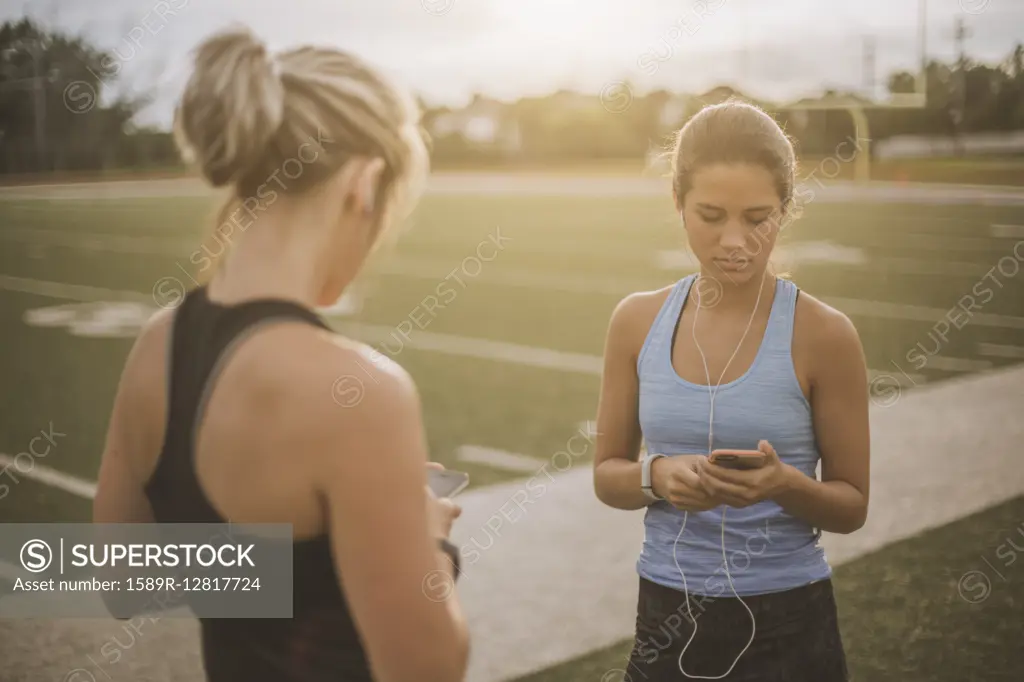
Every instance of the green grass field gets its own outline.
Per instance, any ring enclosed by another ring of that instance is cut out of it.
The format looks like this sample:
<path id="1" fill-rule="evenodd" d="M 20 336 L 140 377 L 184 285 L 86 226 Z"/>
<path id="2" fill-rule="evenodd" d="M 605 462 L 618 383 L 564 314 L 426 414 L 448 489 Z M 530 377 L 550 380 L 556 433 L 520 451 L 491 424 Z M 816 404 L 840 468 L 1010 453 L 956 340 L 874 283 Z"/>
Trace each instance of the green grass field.
<path id="1" fill-rule="evenodd" d="M 333 319 L 342 331 L 352 322 L 409 331 L 409 339 L 442 334 L 446 343 L 502 342 L 599 357 L 610 312 L 622 295 L 671 283 L 687 270 L 660 267 L 657 253 L 679 249 L 682 235 L 668 201 L 648 198 L 562 198 L 475 196 L 427 196 L 394 247 L 377 257 L 357 287 L 365 299 L 358 315 Z M 0 374 L 5 388 L 0 406 L 0 453 L 17 454 L 48 423 L 66 435 L 46 458 L 45 465 L 88 480 L 94 480 L 111 402 L 134 327 L 117 338 L 95 337 L 69 327 L 26 324 L 31 310 L 80 303 L 78 315 L 88 315 L 86 302 L 134 299 L 154 307 L 171 278 L 187 286 L 198 273 L 205 251 L 220 248 L 206 236 L 213 206 L 208 198 L 0 202 L 0 318 L 5 322 L 0 344 Z M 1024 209 L 977 206 L 820 204 L 808 206 L 803 217 L 786 229 L 781 242 L 792 250 L 823 242 L 856 250 L 863 263 L 803 262 L 791 272 L 797 284 L 850 314 L 863 338 L 870 368 L 909 383 L 900 370 L 916 381 L 939 381 L 962 371 L 1017 362 L 1024 335 L 1024 276 L 986 275 L 1000 260 L 1020 268 L 1011 251 L 1017 239 L 991 237 L 991 224 L 1024 224 Z M 456 448 L 469 443 L 537 457 L 539 465 L 562 447 L 580 422 L 595 415 L 599 378 L 592 364 L 575 371 L 448 353 L 403 347 L 397 332 L 381 346 L 410 371 L 422 389 L 432 456 L 451 465 Z M 76 520 L 87 510 L 65 493 L 20 482 L 0 503 L 0 520 Z M 969 325 L 951 328 L 937 355 L 922 369 L 913 368 L 906 356 L 917 344 L 933 350 L 938 337 L 929 336 L 936 322 L 979 282 L 993 290 Z M 475 485 L 485 485 L 517 474 L 482 465 L 459 464 L 470 471 Z M 427 313 L 430 296 L 445 302 Z"/>
<path id="2" fill-rule="evenodd" d="M 664 252 L 679 251 L 683 236 L 667 198 L 427 196 L 394 248 L 376 258 L 357 286 L 363 305 L 357 314 L 330 318 L 339 330 L 369 335 L 413 374 L 422 393 L 432 457 L 470 472 L 476 487 L 524 474 L 456 459 L 456 450 L 467 443 L 534 457 L 539 470 L 596 410 L 601 350 L 608 318 L 615 304 L 629 292 L 665 286 L 689 271 L 684 266 L 666 268 Z M 51 427 L 62 435 L 40 464 L 89 481 L 95 479 L 111 401 L 140 316 L 115 302 L 140 302 L 147 314 L 167 298 L 167 286 L 188 285 L 201 267 L 201 243 L 214 250 L 207 223 L 214 207 L 207 198 L 87 201 L 0 201 L 0 416 L 0 454 L 25 452 L 32 438 Z M 861 334 L 872 376 L 928 383 L 1024 360 L 1024 276 L 1013 250 L 1024 236 L 1008 226 L 1024 225 L 1024 207 L 812 203 L 782 237 L 783 248 L 806 253 L 791 275 L 802 288 L 849 314 Z M 845 639 L 857 680 L 913 680 L 1024 679 L 1024 669 L 1000 662 L 1013 648 L 1012 631 L 1023 598 L 1020 579 L 992 585 L 992 596 L 981 604 L 969 604 L 957 595 L 957 577 L 976 568 L 1022 520 L 1024 503 L 1017 502 L 855 561 L 836 572 Z M 89 501 L 8 470 L 19 480 L 0 479 L 0 522 L 83 521 L 89 516 Z M 621 667 L 628 643 L 531 677 L 531 682 L 619 681 L 608 672 Z M 907 356 L 913 348 L 936 349 L 935 325 L 968 294 L 981 306 L 961 329 L 953 324 L 924 368 L 914 367 Z M 408 330 L 409 345 L 401 346 L 393 330 Z M 891 401 L 890 383 L 874 397 Z M 329 399 L 333 377 L 325 377 L 325 399 Z M 973 675 L 984 663 L 992 676 Z"/>

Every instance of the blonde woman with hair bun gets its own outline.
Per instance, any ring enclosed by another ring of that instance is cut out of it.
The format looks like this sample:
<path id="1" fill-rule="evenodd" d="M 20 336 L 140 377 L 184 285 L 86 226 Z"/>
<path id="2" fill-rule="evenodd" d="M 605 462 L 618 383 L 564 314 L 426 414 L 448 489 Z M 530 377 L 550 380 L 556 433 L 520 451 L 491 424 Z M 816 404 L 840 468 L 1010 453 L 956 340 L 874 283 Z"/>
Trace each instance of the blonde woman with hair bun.
<path id="1" fill-rule="evenodd" d="M 209 37 L 196 50 L 194 68 L 176 111 L 175 135 L 183 154 L 212 186 L 229 190 L 212 238 L 227 249 L 200 249 L 191 259 L 204 283 L 188 292 L 177 307 L 154 316 L 142 330 L 127 359 L 112 410 L 93 511 L 95 523 L 283 523 L 293 528 L 293 617 L 289 619 L 200 619 L 204 669 L 210 682 L 299 681 L 453 682 L 464 678 L 469 637 L 457 594 L 451 587 L 458 574 L 459 555 L 447 537 L 460 509 L 448 499 L 435 499 L 426 484 L 428 461 L 418 391 L 407 373 L 367 347 L 333 333 L 314 310 L 338 300 L 390 226 L 412 207 L 428 166 L 414 101 L 359 58 L 335 48 L 303 47 L 273 54 L 246 29 L 230 29 Z"/>

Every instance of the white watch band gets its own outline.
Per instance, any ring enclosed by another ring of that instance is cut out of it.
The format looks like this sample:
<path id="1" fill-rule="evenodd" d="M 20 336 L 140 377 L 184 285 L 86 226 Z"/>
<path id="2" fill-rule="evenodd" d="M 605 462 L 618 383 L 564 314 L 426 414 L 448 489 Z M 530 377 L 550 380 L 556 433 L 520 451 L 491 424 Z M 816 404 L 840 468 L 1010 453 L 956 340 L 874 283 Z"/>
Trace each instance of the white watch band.
<path id="1" fill-rule="evenodd" d="M 651 474 L 651 466 L 655 460 L 666 455 L 661 454 L 648 454 L 643 459 L 641 465 L 641 488 L 644 494 L 650 499 L 654 501 L 659 501 L 663 499 L 657 496 L 653 490 L 653 484 Z"/>

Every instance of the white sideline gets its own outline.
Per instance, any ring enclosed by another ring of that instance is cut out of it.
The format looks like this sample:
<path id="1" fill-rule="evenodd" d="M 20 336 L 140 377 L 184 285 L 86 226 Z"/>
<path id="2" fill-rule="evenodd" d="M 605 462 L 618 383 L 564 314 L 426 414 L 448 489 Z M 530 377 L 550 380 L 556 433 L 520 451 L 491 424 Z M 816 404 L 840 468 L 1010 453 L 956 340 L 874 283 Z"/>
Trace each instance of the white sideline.
<path id="1" fill-rule="evenodd" d="M 978 343 L 978 353 L 990 357 L 1013 358 L 1019 358 L 1024 359 L 1024 347 L 1000 344 L 986 343 Z"/>
<path id="2" fill-rule="evenodd" d="M 67 474 L 39 463 L 29 456 L 31 467 L 26 470 L 19 469 L 17 458 L 0 452 L 0 469 L 10 467 L 8 475 L 17 478 L 23 478 L 56 488 L 85 499 L 93 499 L 96 491 L 96 484 L 92 482 Z"/>
<path id="3" fill-rule="evenodd" d="M 73 300 L 87 301 L 108 300 L 154 303 L 154 296 L 138 292 L 48 281 L 0 274 L 0 289 Z M 821 297 L 824 302 L 849 315 L 887 319 L 909 320 L 935 323 L 957 308 L 939 308 L 928 306 L 841 297 Z M 1015 329 L 1024 329 L 1024 317 L 980 312 L 971 315 L 970 324 L 978 326 Z M 420 277 L 427 276 L 421 271 L 410 275 Z M 160 281 L 173 279 L 168 277 L 154 282 L 155 287 Z M 516 284 L 525 286 L 525 280 Z M 509 280 L 501 283 L 513 283 Z M 436 275 L 429 279 L 437 279 Z"/>
<path id="4" fill-rule="evenodd" d="M 343 330 L 368 343 L 382 343 L 385 350 L 397 348 L 396 354 L 406 347 L 420 350 L 522 365 L 538 368 L 600 376 L 604 362 L 600 356 L 555 350 L 518 344 L 418 330 L 411 332 L 407 338 L 400 335 L 394 327 L 345 321 Z M 152 302 L 152 298 L 142 293 L 0 275 L 0 289 L 79 301 L 109 300 L 135 302 Z M 829 303 L 853 315 L 871 313 L 883 318 L 933 321 L 948 312 L 940 309 L 852 299 L 828 299 Z M 970 322 L 982 326 L 1024 328 L 1024 318 L 977 313 Z M 972 369 L 986 369 L 991 363 L 966 359 L 932 357 L 929 362 L 943 363 L 944 367 L 964 367 L 969 363 Z M 893 376 L 892 370 L 869 370 L 869 380 L 879 376 Z M 910 379 L 914 384 L 926 382 L 924 375 L 912 374 Z"/>
<path id="5" fill-rule="evenodd" d="M 990 233 L 993 237 L 1000 238 L 1011 238 L 1024 239 L 1024 225 L 1004 224 L 992 224 L 990 227 Z"/>
<path id="6" fill-rule="evenodd" d="M 512 452 L 476 445 L 463 445 L 456 449 L 455 457 L 458 461 L 484 465 L 497 469 L 520 473 L 537 473 L 545 463 L 543 460 Z"/>
<path id="7" fill-rule="evenodd" d="M 595 376 L 600 376 L 603 368 L 603 357 L 497 341 L 418 330 L 411 332 L 408 337 L 400 335 L 394 327 L 351 322 L 346 322 L 341 326 L 345 332 L 368 343 L 380 343 L 385 350 L 393 349 L 396 356 L 406 347 L 418 350 L 520 365 L 536 368 Z M 138 293 L 62 284 L 0 275 L 0 289 L 85 301 L 109 299 L 137 302 L 148 300 L 146 296 Z M 895 376 L 891 370 L 869 370 L 869 381 L 880 376 L 890 378 Z M 909 374 L 906 378 L 915 385 L 927 382 L 925 375 Z M 948 360 L 957 364 L 957 358 Z M 928 362 L 937 360 L 933 356 Z M 63 287 L 68 287 L 65 295 Z"/>
<path id="8" fill-rule="evenodd" d="M 873 257 L 867 260 L 864 249 L 819 241 L 801 241 L 776 247 L 780 267 L 784 269 L 826 263 L 832 266 L 860 268 L 868 265 L 886 272 L 901 274 L 972 275 L 983 278 L 990 270 L 986 266 L 971 263 L 949 262 L 935 263 L 906 257 Z M 0 233 L 0 240 L 25 245 L 31 257 L 39 257 L 44 249 L 56 247 L 103 253 L 157 255 L 197 252 L 197 244 L 190 241 L 145 235 L 78 233 L 57 229 L 9 228 Z M 600 293 L 621 294 L 645 288 L 649 283 L 621 278 L 605 277 L 600 278 L 506 269 L 489 271 L 484 281 L 489 284 L 583 293 Z M 450 268 L 450 263 L 397 254 L 375 266 L 375 271 L 382 275 L 440 280 Z M 690 252 L 683 250 L 659 250 L 654 252 L 653 263 L 656 271 L 672 272 L 681 275 L 696 271 L 694 258 Z M 1011 225 L 992 225 L 993 236 L 1001 236 L 999 229 L 1018 228 Z M 551 248 L 530 247 L 527 252 L 551 254 Z M 921 244 L 935 242 L 932 238 L 920 237 Z M 952 253 L 958 253 L 960 248 L 954 244 L 947 249 Z"/>

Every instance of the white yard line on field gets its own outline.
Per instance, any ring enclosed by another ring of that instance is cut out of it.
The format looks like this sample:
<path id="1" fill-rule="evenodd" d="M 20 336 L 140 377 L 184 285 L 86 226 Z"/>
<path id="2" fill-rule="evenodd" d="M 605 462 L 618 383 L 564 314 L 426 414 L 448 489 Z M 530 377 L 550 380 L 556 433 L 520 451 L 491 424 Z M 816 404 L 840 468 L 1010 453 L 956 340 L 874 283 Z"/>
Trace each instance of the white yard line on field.
<path id="1" fill-rule="evenodd" d="M 983 277 L 992 267 L 970 262 L 957 262 L 947 259 L 941 262 L 905 257 L 868 257 L 862 248 L 821 241 L 806 240 L 776 246 L 775 258 L 780 269 L 787 270 L 824 264 L 832 268 L 870 269 L 887 273 Z M 176 254 L 199 254 L 200 243 L 193 241 L 141 235 L 78 233 L 57 229 L 7 228 L 0 233 L 0 240 L 25 245 L 31 257 L 40 257 L 46 248 L 63 248 L 100 253 L 146 255 L 172 257 Z M 489 269 L 480 281 L 490 284 L 580 293 L 623 294 L 645 288 L 647 284 L 636 280 L 605 276 L 568 275 L 509 268 Z M 398 254 L 373 265 L 372 272 L 392 276 L 442 280 L 452 270 L 450 262 Z M 681 249 L 653 251 L 654 271 L 673 272 L 682 275 L 697 271 L 697 265 L 692 253 Z M 551 246 L 528 245 L 517 247 L 518 252 L 548 255 L 560 252 L 567 258 L 600 257 L 597 253 L 582 251 L 578 248 L 562 249 Z M 946 251 L 962 253 L 962 243 L 970 238 L 959 238 L 960 242 L 952 241 Z M 922 245 L 939 241 L 940 237 L 921 238 Z M 973 240 L 987 248 L 991 240 L 978 238 Z M 645 254 L 630 254 L 639 262 L 646 262 Z"/>
<path id="2" fill-rule="evenodd" d="M 536 368 L 596 376 L 600 376 L 603 368 L 602 356 L 555 350 L 512 343 L 418 330 L 403 336 L 394 327 L 353 322 L 343 322 L 342 327 L 345 332 L 367 343 L 380 343 L 385 350 L 398 348 L 398 352 L 407 347 L 419 350 L 521 365 Z M 0 275 L 0 289 L 80 301 L 97 301 L 108 300 L 152 303 L 152 298 L 142 293 L 52 282 Z M 914 319 L 931 322 L 945 312 L 929 308 L 847 299 L 837 306 L 849 313 L 874 315 L 896 319 Z M 990 316 L 989 320 L 979 313 L 972 316 L 972 321 L 984 325 L 996 326 L 1001 316 Z M 870 377 L 892 374 L 888 371 L 871 370 Z M 1024 329 L 1024 318 L 1008 318 L 1011 323 L 1018 322 Z M 919 375 L 912 375 L 914 382 L 923 383 L 925 378 Z"/>
<path id="3" fill-rule="evenodd" d="M 81 498 L 90 500 L 94 498 L 96 491 L 96 484 L 92 482 L 70 475 L 41 464 L 30 457 L 27 470 L 22 468 L 16 458 L 0 452 L 0 468 L 8 468 L 8 474 L 16 478 L 23 478 L 56 488 Z"/>
<path id="4" fill-rule="evenodd" d="M 601 376 L 604 361 L 601 356 L 557 350 L 520 344 L 419 330 L 402 335 L 394 327 L 347 321 L 342 321 L 341 328 L 344 332 L 367 343 L 380 345 L 385 352 L 396 355 L 406 348 L 461 357 L 513 364 L 533 368 L 595 376 Z M 0 275 L 0 289 L 82 301 L 110 300 L 140 302 L 152 299 L 140 293 L 44 281 Z M 866 315 L 896 319 L 910 319 L 933 322 L 943 310 L 846 298 L 836 306 L 851 315 Z M 993 365 L 984 360 L 938 356 L 930 356 L 927 361 L 930 369 L 958 372 L 968 372 L 988 369 Z M 1024 318 L 979 314 L 972 315 L 972 322 L 985 326 L 1024 328 Z M 869 379 L 894 376 L 890 370 L 869 370 Z M 914 373 L 907 380 L 914 385 L 926 383 L 926 376 Z M 336 317 L 338 311 L 324 310 L 325 317 Z"/>
<path id="5" fill-rule="evenodd" d="M 407 337 L 399 336 L 393 327 L 347 322 L 342 326 L 345 332 L 367 343 L 380 343 L 387 350 L 397 345 L 420 350 L 527 366 L 537 368 L 600 376 L 604 360 L 599 356 L 555 350 L 518 344 L 416 330 Z"/>
<path id="6" fill-rule="evenodd" d="M 1024 239 L 1024 225 L 1004 224 L 992 224 L 990 227 L 990 232 L 992 236 L 997 238 L 1018 239 Z"/>
<path id="7" fill-rule="evenodd" d="M 993 367 L 990 361 L 974 359 L 943 356 L 928 356 L 926 359 L 926 366 L 931 369 L 950 372 L 972 373 L 989 370 Z"/>
<path id="8" fill-rule="evenodd" d="M 545 464 L 544 460 L 502 450 L 474 445 L 464 445 L 457 448 L 455 456 L 458 461 L 484 465 L 496 469 L 519 473 L 535 473 Z"/>
<path id="9" fill-rule="evenodd" d="M 1024 347 L 990 343 L 979 343 L 977 346 L 979 355 L 990 357 L 1024 359 Z"/>
<path id="10" fill-rule="evenodd" d="M 82 301 L 105 300 L 153 302 L 153 297 L 144 293 L 54 282 L 16 276 L 0 275 L 0 289 Z M 849 315 L 934 323 L 948 314 L 951 309 L 892 302 L 829 296 L 823 296 L 821 300 Z M 971 314 L 971 325 L 1013 329 L 1024 329 L 1024 317 L 980 312 Z M 623 288 L 620 292 L 599 285 L 590 286 L 577 281 L 578 286 L 565 289 L 574 293 L 590 293 L 597 292 L 624 295 L 644 287 Z M 510 273 L 502 282 L 519 286 L 528 286 L 537 280 L 534 275 Z M 443 273 L 410 268 L 409 276 L 439 280 L 443 280 Z M 550 276 L 548 290 L 557 287 L 554 276 Z"/>
<path id="11" fill-rule="evenodd" d="M 857 316 L 934 323 L 948 315 L 951 311 L 958 312 L 958 308 L 953 307 L 944 309 L 917 305 L 828 296 L 830 297 L 821 297 L 824 302 L 851 316 Z M 970 317 L 970 325 L 989 327 L 1013 329 L 1024 329 L 1024 317 L 989 313 L 973 313 Z"/>
<path id="12" fill-rule="evenodd" d="M 115 301 L 147 302 L 155 306 L 153 297 L 137 292 L 48 281 L 0 274 L 0 289 L 22 293 L 86 302 L 107 300 Z"/>

